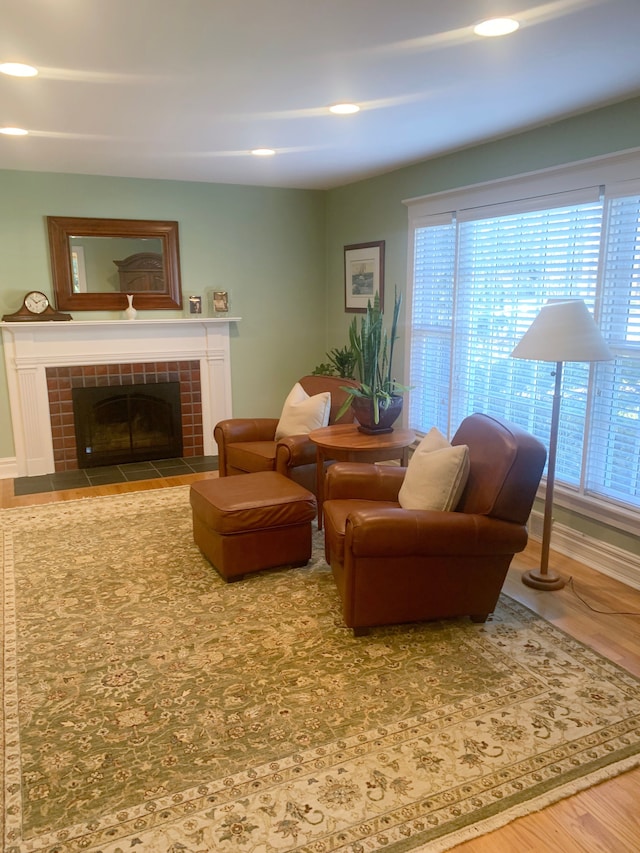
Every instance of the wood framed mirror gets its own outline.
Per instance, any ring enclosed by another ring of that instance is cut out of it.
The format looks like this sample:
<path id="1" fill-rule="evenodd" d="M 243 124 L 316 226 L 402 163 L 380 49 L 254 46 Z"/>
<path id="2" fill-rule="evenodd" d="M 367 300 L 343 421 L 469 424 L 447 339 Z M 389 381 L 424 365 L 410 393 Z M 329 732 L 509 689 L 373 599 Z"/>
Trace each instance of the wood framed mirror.
<path id="1" fill-rule="evenodd" d="M 127 307 L 127 293 L 134 293 L 134 306 L 138 309 L 156 309 L 173 310 L 182 308 L 182 293 L 180 276 L 178 223 L 174 221 L 103 219 L 48 216 L 47 221 L 54 293 L 57 309 L 78 311 L 123 310 Z"/>

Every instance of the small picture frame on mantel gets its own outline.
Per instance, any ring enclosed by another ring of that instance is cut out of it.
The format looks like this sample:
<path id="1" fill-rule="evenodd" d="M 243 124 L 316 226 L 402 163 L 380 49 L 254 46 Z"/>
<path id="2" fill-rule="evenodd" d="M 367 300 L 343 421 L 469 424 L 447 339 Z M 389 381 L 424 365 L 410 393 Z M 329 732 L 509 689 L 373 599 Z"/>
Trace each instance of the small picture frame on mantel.
<path id="1" fill-rule="evenodd" d="M 379 294 L 381 312 L 384 308 L 384 265 L 385 241 L 373 242 L 348 245 L 344 247 L 345 293 L 345 312 L 366 312 L 368 301 L 373 303 L 375 292 Z"/>
<path id="2" fill-rule="evenodd" d="M 223 316 L 229 313 L 229 295 L 228 291 L 218 290 L 214 290 L 212 296 L 212 300 L 214 316 Z"/>
<path id="3" fill-rule="evenodd" d="M 188 297 L 189 311 L 190 314 L 202 315 L 202 297 L 198 295 L 192 295 Z"/>

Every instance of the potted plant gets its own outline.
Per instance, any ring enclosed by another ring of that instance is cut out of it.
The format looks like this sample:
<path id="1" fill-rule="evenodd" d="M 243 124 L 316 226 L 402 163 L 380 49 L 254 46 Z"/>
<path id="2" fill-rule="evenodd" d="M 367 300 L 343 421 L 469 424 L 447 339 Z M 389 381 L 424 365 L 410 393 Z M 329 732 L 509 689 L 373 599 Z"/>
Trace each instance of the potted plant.
<path id="1" fill-rule="evenodd" d="M 349 331 L 350 348 L 355 355 L 356 377 L 360 385 L 355 388 L 344 387 L 349 396 L 339 411 L 338 418 L 352 405 L 361 430 L 366 433 L 390 432 L 393 424 L 402 410 L 402 393 L 410 389 L 398 383 L 392 375 L 394 345 L 397 338 L 397 326 L 402 297 L 396 290 L 395 294 L 391 333 L 388 338 L 380 306 L 379 293 L 375 293 L 373 305 L 370 300 L 358 326 L 357 318 L 353 318 Z"/>
<path id="2" fill-rule="evenodd" d="M 342 349 L 334 348 L 326 354 L 328 359 L 328 363 L 321 363 L 312 371 L 312 375 L 336 375 L 341 378 L 346 379 L 353 379 L 356 359 L 355 354 L 349 347 L 345 346 Z"/>

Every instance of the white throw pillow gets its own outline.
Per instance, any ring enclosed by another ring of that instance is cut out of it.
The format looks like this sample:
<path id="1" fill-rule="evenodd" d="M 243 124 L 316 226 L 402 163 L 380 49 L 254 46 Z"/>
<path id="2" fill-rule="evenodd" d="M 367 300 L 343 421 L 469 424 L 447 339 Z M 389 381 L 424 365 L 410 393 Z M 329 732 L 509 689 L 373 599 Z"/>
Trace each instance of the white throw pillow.
<path id="1" fill-rule="evenodd" d="M 324 392 L 310 397 L 298 382 L 296 383 L 286 399 L 282 411 L 276 430 L 275 437 L 276 441 L 282 438 L 294 435 L 306 434 L 314 430 L 328 425 L 331 406 L 331 392 Z"/>
<path id="2" fill-rule="evenodd" d="M 411 457 L 398 498 L 400 505 L 405 509 L 413 509 L 447 511 L 454 510 L 462 494 L 468 478 L 470 465 L 467 445 L 451 446 L 445 437 L 434 427 L 422 440 Z"/>

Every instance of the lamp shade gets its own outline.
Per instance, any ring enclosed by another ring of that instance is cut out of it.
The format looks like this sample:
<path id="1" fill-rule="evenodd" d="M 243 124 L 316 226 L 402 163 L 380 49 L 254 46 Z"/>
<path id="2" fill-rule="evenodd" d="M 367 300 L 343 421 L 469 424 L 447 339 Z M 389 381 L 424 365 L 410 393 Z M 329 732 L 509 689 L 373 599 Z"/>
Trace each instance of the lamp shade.
<path id="1" fill-rule="evenodd" d="M 614 357 L 583 300 L 567 300 L 565 301 L 549 301 L 541 309 L 538 315 L 511 354 L 514 358 L 554 362 L 577 361 L 588 362 L 610 360 Z"/>

